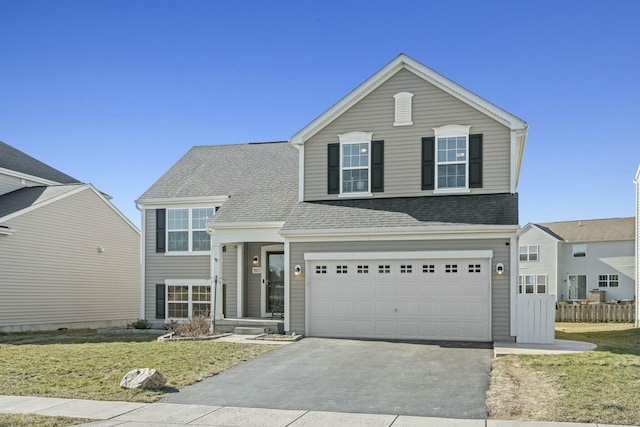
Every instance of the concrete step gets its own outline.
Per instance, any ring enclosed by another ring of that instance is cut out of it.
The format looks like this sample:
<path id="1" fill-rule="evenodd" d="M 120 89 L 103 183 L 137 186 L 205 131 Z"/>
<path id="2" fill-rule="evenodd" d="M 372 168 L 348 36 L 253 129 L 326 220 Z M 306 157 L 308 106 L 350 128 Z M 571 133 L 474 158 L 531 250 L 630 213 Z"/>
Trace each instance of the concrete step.
<path id="1" fill-rule="evenodd" d="M 234 328 L 234 332 L 235 334 L 246 335 L 257 335 L 262 334 L 266 331 L 264 327 L 236 327 Z"/>

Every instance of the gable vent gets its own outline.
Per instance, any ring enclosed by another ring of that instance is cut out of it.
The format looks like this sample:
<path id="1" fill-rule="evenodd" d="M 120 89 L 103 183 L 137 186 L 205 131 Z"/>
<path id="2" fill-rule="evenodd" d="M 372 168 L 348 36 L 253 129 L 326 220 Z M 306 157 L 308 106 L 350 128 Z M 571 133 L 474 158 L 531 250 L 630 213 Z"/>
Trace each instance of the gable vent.
<path id="1" fill-rule="evenodd" d="M 401 92 L 394 95 L 395 103 L 395 117 L 394 126 L 404 126 L 413 125 L 412 118 L 412 99 L 414 95 L 408 92 Z"/>

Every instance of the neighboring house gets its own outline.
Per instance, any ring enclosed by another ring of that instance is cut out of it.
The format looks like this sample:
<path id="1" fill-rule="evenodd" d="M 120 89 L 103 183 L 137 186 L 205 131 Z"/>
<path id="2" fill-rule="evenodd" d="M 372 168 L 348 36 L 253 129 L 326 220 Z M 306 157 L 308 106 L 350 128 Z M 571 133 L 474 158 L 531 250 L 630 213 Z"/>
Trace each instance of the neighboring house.
<path id="1" fill-rule="evenodd" d="M 636 221 L 635 225 L 636 229 L 635 238 L 635 251 L 636 255 L 635 262 L 635 272 L 636 290 L 635 297 L 636 302 L 640 296 L 640 167 L 639 167 L 635 177 L 634 182 L 636 185 L 636 215 L 635 217 Z M 640 304 L 636 303 L 636 327 L 640 327 Z"/>
<path id="2" fill-rule="evenodd" d="M 139 318 L 140 306 L 140 231 L 111 204 L 108 197 L 89 184 L 85 184 L 0 141 L 0 332 L 89 327 L 118 326 Z"/>
<path id="3" fill-rule="evenodd" d="M 587 300 L 591 290 L 604 291 L 605 301 L 635 299 L 635 218 L 616 218 L 532 224 L 527 224 L 520 232 L 518 292 L 530 294 L 549 294 L 556 295 L 558 301 Z"/>
<path id="4" fill-rule="evenodd" d="M 195 314 L 214 312 L 217 325 L 242 319 L 279 319 L 283 330 L 309 336 L 493 341 L 514 340 L 517 267 L 518 198 L 516 190 L 529 125 L 405 55 L 400 55 L 285 142 L 194 147 L 136 201 L 142 213 L 145 318 L 159 323 L 187 318 Z"/>

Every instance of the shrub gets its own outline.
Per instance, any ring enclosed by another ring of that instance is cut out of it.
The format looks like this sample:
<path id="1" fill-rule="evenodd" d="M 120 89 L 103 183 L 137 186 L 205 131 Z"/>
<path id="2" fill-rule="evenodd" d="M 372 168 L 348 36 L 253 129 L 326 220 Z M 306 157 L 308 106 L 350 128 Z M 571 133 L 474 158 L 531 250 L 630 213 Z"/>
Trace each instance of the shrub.
<path id="1" fill-rule="evenodd" d="M 178 336 L 185 337 L 189 337 L 204 336 L 209 334 L 210 322 L 210 318 L 205 315 L 196 315 L 189 319 L 187 322 L 176 325 L 176 331 Z"/>
<path id="2" fill-rule="evenodd" d="M 153 326 L 150 322 L 145 319 L 139 319 L 127 325 L 128 328 L 139 329 L 149 329 Z"/>

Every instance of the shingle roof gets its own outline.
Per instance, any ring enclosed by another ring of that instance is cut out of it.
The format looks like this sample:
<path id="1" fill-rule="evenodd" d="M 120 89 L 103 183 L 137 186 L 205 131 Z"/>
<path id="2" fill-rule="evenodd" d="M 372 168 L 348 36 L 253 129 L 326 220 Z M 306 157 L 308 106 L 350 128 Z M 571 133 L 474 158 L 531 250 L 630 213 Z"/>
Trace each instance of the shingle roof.
<path id="1" fill-rule="evenodd" d="M 62 185 L 42 186 L 26 187 L 1 195 L 0 196 L 0 218 L 1 218 L 27 208 L 43 202 L 73 190 L 84 184 L 73 184 L 69 185 Z"/>
<path id="2" fill-rule="evenodd" d="M 10 146 L 0 140 L 0 168 L 6 169 L 37 177 L 63 184 L 79 183 L 80 181 L 26 154 L 21 151 Z"/>
<path id="3" fill-rule="evenodd" d="M 274 142 L 204 146 L 196 146 L 191 149 L 139 198 L 140 202 L 154 199 L 213 196 L 230 196 L 215 216 L 213 222 L 261 222 L 284 221 L 298 195 L 298 150 L 287 142 Z"/>
<path id="4" fill-rule="evenodd" d="M 288 231 L 299 230 L 350 229 L 388 227 L 434 226 L 443 225 L 518 225 L 518 194 L 490 194 L 482 195 L 430 196 L 422 197 L 361 199 L 296 203 L 283 228 Z"/>
<path id="5" fill-rule="evenodd" d="M 588 220 L 542 223 L 533 224 L 558 239 L 570 242 L 580 242 L 630 240 L 635 239 L 635 217 L 629 217 L 627 218 L 619 218 Z"/>

